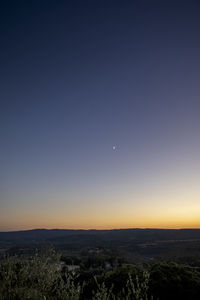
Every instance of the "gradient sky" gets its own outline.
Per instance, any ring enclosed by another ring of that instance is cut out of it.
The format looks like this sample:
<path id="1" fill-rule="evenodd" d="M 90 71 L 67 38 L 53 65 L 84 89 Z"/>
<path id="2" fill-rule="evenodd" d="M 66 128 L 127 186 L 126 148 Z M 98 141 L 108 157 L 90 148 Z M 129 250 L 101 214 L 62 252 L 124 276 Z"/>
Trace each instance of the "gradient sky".
<path id="1" fill-rule="evenodd" d="M 27 1 L 2 1 L 0 11 L 0 34 L 1 38 L 0 57 L 0 142 L 0 231 L 36 228 L 109 228 L 144 227 L 165 228 L 200 227 L 200 17 L 200 5 L 198 0 L 178 1 L 160 0 L 70 1 Z"/>

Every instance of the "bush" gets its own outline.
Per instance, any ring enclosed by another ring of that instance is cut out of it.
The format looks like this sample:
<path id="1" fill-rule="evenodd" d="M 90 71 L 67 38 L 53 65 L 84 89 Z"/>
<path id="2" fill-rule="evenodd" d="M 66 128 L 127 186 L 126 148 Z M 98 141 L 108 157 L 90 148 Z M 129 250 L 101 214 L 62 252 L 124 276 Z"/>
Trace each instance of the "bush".
<path id="1" fill-rule="evenodd" d="M 123 268 L 115 274 L 111 272 L 106 277 L 104 273 L 100 276 L 93 277 L 86 283 L 80 283 L 79 274 L 75 272 L 70 272 L 64 269 L 62 271 L 59 267 L 60 255 L 56 253 L 53 249 L 43 249 L 42 253 L 36 252 L 34 256 L 28 258 L 12 257 L 7 256 L 0 260 L 0 300 L 25 300 L 29 299 L 34 300 L 51 300 L 55 299 L 62 300 L 84 300 L 88 299 L 95 300 L 118 300 L 122 299 L 131 300 L 147 300 L 149 274 L 145 272 L 141 275 L 137 276 L 130 267 L 123 269 Z M 122 284 L 119 290 L 113 287 L 122 279 Z M 89 297 L 87 291 L 88 287 L 90 290 Z M 113 282 L 109 281 L 113 278 Z"/>

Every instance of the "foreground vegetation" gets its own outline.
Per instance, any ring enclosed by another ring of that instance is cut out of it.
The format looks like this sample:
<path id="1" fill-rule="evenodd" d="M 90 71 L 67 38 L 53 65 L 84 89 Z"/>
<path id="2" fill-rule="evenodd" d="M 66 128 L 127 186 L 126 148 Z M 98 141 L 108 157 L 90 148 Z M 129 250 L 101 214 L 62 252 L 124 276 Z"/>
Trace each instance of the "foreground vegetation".
<path id="1" fill-rule="evenodd" d="M 126 299 L 139 300 L 158 299 L 162 300 L 173 299 L 200 299 L 200 273 L 199 269 L 187 266 L 183 266 L 173 263 L 157 263 L 151 266 L 139 267 L 131 264 L 111 269 L 108 271 L 101 269 L 93 271 L 82 270 L 70 271 L 65 267 L 61 267 L 59 263 L 61 256 L 52 249 L 48 248 L 39 253 L 38 251 L 32 257 L 4 256 L 0 261 L 0 300 L 23 300 L 27 299 L 38 300 L 51 300 L 55 299 L 62 300 L 90 300 L 113 300 Z"/>

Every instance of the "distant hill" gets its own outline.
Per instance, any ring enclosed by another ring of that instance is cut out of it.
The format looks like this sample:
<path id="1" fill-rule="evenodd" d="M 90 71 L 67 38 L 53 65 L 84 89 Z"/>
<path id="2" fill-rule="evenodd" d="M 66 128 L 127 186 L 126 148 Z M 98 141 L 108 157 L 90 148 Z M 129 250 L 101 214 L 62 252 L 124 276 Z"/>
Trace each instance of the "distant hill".
<path id="1" fill-rule="evenodd" d="M 200 229 L 125 229 L 103 230 L 92 230 L 50 229 L 52 230 L 44 229 L 36 229 L 32 230 L 19 231 L 5 232 L 0 232 L 0 244 L 5 243 L 13 244 L 17 245 L 24 244 L 37 244 L 43 242 L 48 242 L 54 244 L 86 244 L 90 245 L 103 244 L 128 243 L 132 241 L 139 242 L 170 241 L 180 241 L 193 240 L 200 239 Z"/>

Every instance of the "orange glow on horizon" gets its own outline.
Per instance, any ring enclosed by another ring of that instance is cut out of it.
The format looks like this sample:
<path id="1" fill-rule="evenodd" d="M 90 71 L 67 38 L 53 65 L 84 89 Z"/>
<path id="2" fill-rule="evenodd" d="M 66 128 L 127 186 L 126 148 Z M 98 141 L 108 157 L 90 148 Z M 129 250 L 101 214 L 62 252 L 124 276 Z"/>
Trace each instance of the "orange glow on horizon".
<path id="1" fill-rule="evenodd" d="M 12 224 L 5 224 L 3 227 L 0 223 L 0 231 L 15 231 L 22 230 L 43 229 L 67 229 L 80 230 L 78 229 L 85 230 L 100 230 L 123 229 L 139 228 L 143 229 L 147 228 L 158 229 L 181 229 L 185 228 L 192 229 L 200 229 L 200 220 L 194 220 L 188 221 L 190 220 L 175 223 L 173 220 L 168 221 L 164 220 L 156 220 L 153 222 L 141 220 L 140 222 L 114 222 L 109 224 L 106 222 L 99 223 L 95 223 L 83 222 L 85 223 L 74 222 L 74 225 L 72 222 L 67 224 L 60 222 L 51 222 L 53 223 L 41 222 L 35 223 L 29 222 L 28 224 L 24 222 Z"/>

